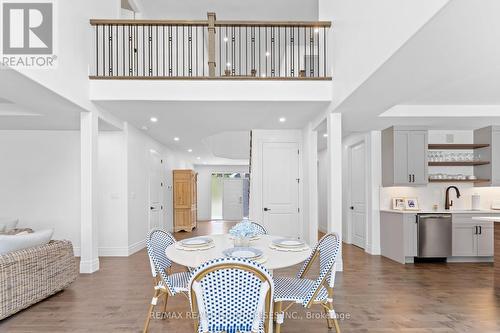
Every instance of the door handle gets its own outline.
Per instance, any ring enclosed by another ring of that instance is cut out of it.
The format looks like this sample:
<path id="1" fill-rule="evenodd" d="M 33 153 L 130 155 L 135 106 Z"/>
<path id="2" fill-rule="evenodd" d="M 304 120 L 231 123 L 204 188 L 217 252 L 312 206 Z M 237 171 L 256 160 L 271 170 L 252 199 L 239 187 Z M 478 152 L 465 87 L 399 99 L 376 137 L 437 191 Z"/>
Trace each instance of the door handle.
<path id="1" fill-rule="evenodd" d="M 266 207 L 262 210 L 266 211 L 270 211 L 272 210 Z"/>

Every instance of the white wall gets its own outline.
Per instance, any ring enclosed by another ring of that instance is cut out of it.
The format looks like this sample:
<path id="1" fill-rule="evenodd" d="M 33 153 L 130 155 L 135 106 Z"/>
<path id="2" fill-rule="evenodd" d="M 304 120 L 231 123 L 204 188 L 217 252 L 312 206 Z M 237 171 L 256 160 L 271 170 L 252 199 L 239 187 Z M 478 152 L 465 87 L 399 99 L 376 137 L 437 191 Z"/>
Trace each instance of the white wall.
<path id="1" fill-rule="evenodd" d="M 421 27 L 449 1 L 447 0 L 424 1 L 416 0 L 380 0 L 376 1 L 356 0 L 319 0 L 319 20 L 332 20 L 333 26 L 329 46 L 330 58 L 333 63 L 334 75 L 333 87 L 335 104 L 341 102 L 363 82 L 396 51 Z"/>
<path id="2" fill-rule="evenodd" d="M 69 239 L 77 248 L 80 243 L 80 134 L 76 131 L 0 131 L 0 216 L 16 217 L 20 219 L 20 227 L 30 227 L 36 230 L 51 228 L 55 228 L 54 239 Z"/>
<path id="3" fill-rule="evenodd" d="M 98 181 L 99 185 L 98 214 L 98 237 L 99 255 L 105 256 L 112 255 L 119 255 L 124 256 L 128 255 L 127 199 L 126 194 L 127 181 L 125 153 L 126 155 L 125 137 L 125 133 L 121 132 L 100 132 L 98 142 Z"/>
<path id="4" fill-rule="evenodd" d="M 318 224 L 319 230 L 326 233 L 328 230 L 328 185 L 328 162 L 327 158 L 328 154 L 327 149 L 323 149 L 322 151 L 318 152 L 318 212 Z"/>
<path id="5" fill-rule="evenodd" d="M 255 0 L 248 2 L 244 1 L 222 0 L 149 0 L 143 2 L 144 11 L 140 16 L 144 18 L 167 19 L 206 19 L 207 12 L 216 12 L 218 20 L 317 20 L 318 6 L 317 0 Z"/>
<path id="6" fill-rule="evenodd" d="M 171 191 L 172 185 L 172 169 L 178 169 L 192 168 L 192 165 L 186 162 L 182 157 L 172 152 L 166 147 L 145 134 L 131 125 L 126 124 L 127 148 L 127 180 L 128 186 L 127 190 L 128 210 L 128 245 L 131 253 L 145 246 L 145 241 L 149 228 L 149 173 L 151 169 L 151 149 L 159 154 L 163 160 L 163 177 L 166 181 L 165 189 L 166 193 L 163 197 L 164 210 L 162 215 L 161 224 L 168 230 L 172 230 L 172 195 Z"/>
<path id="7" fill-rule="evenodd" d="M 198 194 L 197 198 L 198 208 L 198 220 L 210 220 L 212 215 L 211 212 L 211 177 L 212 173 L 217 172 L 224 172 L 245 173 L 249 172 L 249 165 L 196 165 L 194 169 L 198 174 L 198 189 L 197 187 Z"/>

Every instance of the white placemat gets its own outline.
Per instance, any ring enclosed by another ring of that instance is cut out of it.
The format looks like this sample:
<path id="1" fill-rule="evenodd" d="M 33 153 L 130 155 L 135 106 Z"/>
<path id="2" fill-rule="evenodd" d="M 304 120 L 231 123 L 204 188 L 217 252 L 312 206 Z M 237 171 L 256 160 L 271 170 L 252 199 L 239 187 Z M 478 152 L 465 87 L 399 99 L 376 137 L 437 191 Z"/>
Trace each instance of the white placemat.
<path id="1" fill-rule="evenodd" d="M 300 252 L 305 251 L 310 249 L 309 246 L 302 247 L 298 248 L 293 248 L 279 247 L 272 244 L 270 244 L 269 247 L 270 248 L 274 250 L 286 252 Z"/>
<path id="2" fill-rule="evenodd" d="M 214 247 L 215 245 L 216 244 L 212 243 L 206 246 L 202 247 L 186 247 L 182 246 L 178 241 L 176 244 L 175 242 L 175 248 L 179 250 L 188 251 L 201 251 L 210 249 Z"/>

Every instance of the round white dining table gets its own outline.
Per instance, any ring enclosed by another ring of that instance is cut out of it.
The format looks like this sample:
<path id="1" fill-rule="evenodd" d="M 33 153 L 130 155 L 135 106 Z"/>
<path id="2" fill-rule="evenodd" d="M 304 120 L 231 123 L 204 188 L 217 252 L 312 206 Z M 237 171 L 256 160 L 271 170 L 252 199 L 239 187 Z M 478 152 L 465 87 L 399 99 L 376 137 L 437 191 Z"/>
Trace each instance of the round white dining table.
<path id="1" fill-rule="evenodd" d="M 219 235 L 212 235 L 202 236 L 212 238 L 215 246 L 205 250 L 185 250 L 177 248 L 175 243 L 166 248 L 166 254 L 169 259 L 178 264 L 188 267 L 194 268 L 209 260 L 224 257 L 223 251 L 234 246 L 234 241 L 229 234 L 223 234 Z M 311 248 L 301 251 L 282 251 L 270 248 L 270 245 L 274 239 L 283 238 L 279 236 L 265 235 L 261 235 L 259 239 L 250 241 L 250 247 L 261 250 L 266 260 L 261 264 L 269 270 L 273 270 L 292 266 L 300 263 L 306 260 L 309 256 L 311 252 Z"/>

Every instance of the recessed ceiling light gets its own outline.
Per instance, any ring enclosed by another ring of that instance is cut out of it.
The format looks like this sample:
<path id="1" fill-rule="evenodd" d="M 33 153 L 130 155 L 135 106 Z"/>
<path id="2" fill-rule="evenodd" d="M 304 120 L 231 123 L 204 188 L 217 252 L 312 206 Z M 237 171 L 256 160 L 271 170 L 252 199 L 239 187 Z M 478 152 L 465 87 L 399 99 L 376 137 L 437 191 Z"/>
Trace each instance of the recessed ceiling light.
<path id="1" fill-rule="evenodd" d="M 200 157 L 196 157 L 197 160 L 200 160 L 202 158 Z"/>
<path id="2" fill-rule="evenodd" d="M 224 37 L 223 39 L 225 43 L 226 42 L 228 41 L 228 37 Z"/>
<path id="3" fill-rule="evenodd" d="M 326 134 L 325 132 L 323 135 L 324 138 L 327 138 L 328 136 L 327 132 Z"/>
<path id="4" fill-rule="evenodd" d="M 191 149 L 186 150 L 190 153 L 194 150 Z"/>
<path id="5" fill-rule="evenodd" d="M 142 130 L 147 131 L 149 128 L 146 126 L 142 126 L 141 128 Z"/>
<path id="6" fill-rule="evenodd" d="M 270 52 L 266 52 L 265 54 L 267 58 L 268 57 L 270 56 Z"/>
<path id="7" fill-rule="evenodd" d="M 178 141 L 181 139 L 178 137 L 174 137 L 173 139 L 174 141 Z"/>
<path id="8" fill-rule="evenodd" d="M 156 122 L 159 120 L 155 117 L 151 117 L 150 120 L 152 122 Z"/>
<path id="9" fill-rule="evenodd" d="M 280 119 L 279 117 L 279 122 L 283 122 L 281 123 L 286 122 L 286 118 L 285 117 L 281 117 Z"/>

